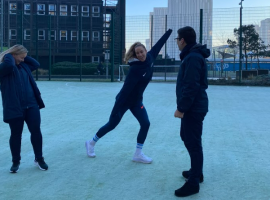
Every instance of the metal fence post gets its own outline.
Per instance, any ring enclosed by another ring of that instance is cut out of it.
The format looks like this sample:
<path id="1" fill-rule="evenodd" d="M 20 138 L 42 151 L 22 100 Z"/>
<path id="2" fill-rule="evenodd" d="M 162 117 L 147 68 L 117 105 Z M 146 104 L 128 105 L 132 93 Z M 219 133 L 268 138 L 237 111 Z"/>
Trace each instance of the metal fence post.
<path id="1" fill-rule="evenodd" d="M 1 30 L 0 34 L 1 34 L 0 40 L 1 46 L 1 52 L 3 52 L 3 40 L 4 36 L 3 38 L 4 30 L 3 20 L 4 14 L 4 12 L 3 5 L 4 7 L 3 0 L 1 0 L 1 22 L 0 27 L 1 25 Z"/>
<path id="2" fill-rule="evenodd" d="M 241 0 L 240 5 L 241 5 L 240 8 L 240 28 L 239 33 L 240 31 L 239 36 L 240 36 L 239 41 L 240 39 L 239 44 L 239 83 L 241 83 L 242 79 L 242 7 L 243 9 L 242 5 L 242 1 L 244 0 Z"/>
<path id="3" fill-rule="evenodd" d="M 36 13 L 36 59 L 38 62 L 38 16 Z M 36 71 L 36 80 L 38 80 L 38 68 Z"/>
<path id="4" fill-rule="evenodd" d="M 167 64 L 167 42 L 166 40 L 165 47 L 165 80 L 166 82 L 166 78 Z M 167 15 L 165 15 L 165 33 L 167 30 Z"/>
<path id="5" fill-rule="evenodd" d="M 49 15 L 49 39 L 48 37 L 49 41 L 49 80 L 51 80 L 51 15 Z"/>
<path id="6" fill-rule="evenodd" d="M 115 15 L 114 17 L 115 13 L 113 11 L 112 13 L 112 17 L 111 21 L 112 19 L 112 23 L 111 38 L 112 38 L 111 41 L 111 50 L 112 48 L 111 52 L 112 56 L 111 57 L 111 82 L 114 82 L 114 41 L 115 43 L 114 38 L 114 34 L 115 32 L 114 27 L 114 23 Z"/>
<path id="7" fill-rule="evenodd" d="M 80 13 L 80 29 L 79 27 L 80 31 L 79 30 L 80 33 L 80 81 L 82 81 L 82 13 Z"/>
<path id="8" fill-rule="evenodd" d="M 203 31 L 203 9 L 200 9 L 200 34 L 199 43 L 203 44 L 202 43 Z"/>
<path id="9" fill-rule="evenodd" d="M 165 67 L 165 78 L 164 76 L 165 80 L 166 82 L 167 71 L 167 67 Z"/>
<path id="10" fill-rule="evenodd" d="M 121 29 L 120 34 L 121 32 L 120 37 L 120 49 L 119 54 L 120 52 L 119 59 L 119 65 L 123 64 L 122 63 L 123 58 L 122 57 L 122 51 L 123 53 L 122 47 L 123 43 L 122 39 L 123 33 L 123 25 L 122 21 L 123 21 L 122 17 L 120 17 L 120 25 Z"/>
<path id="11" fill-rule="evenodd" d="M 150 45 L 151 49 L 153 45 L 153 15 L 151 15 L 151 47 Z"/>
<path id="12" fill-rule="evenodd" d="M 23 45 L 23 11 L 21 11 L 21 45 Z"/>

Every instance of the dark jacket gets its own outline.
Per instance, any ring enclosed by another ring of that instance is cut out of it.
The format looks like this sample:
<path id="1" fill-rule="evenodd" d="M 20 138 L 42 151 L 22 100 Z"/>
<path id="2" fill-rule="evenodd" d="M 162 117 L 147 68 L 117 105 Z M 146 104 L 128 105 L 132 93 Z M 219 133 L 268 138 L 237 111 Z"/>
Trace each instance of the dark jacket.
<path id="1" fill-rule="evenodd" d="M 134 59 L 129 61 L 130 68 L 122 88 L 116 97 L 116 100 L 113 112 L 118 110 L 122 105 L 130 105 L 130 106 L 134 105 L 139 102 L 142 102 L 143 98 L 143 94 L 148 84 L 152 78 L 153 72 L 153 68 L 154 62 L 160 51 L 162 47 L 165 43 L 173 31 L 170 28 L 159 40 L 152 48 L 148 53 L 147 51 L 146 61 L 142 62 L 135 58 Z"/>
<path id="2" fill-rule="evenodd" d="M 15 60 L 11 54 L 5 54 L 3 61 L 0 65 L 0 72 L 1 90 L 3 110 L 3 119 L 7 124 L 9 120 L 16 118 L 23 117 L 23 110 L 21 104 L 21 82 L 19 72 L 17 67 L 15 64 Z M 28 56 L 23 60 L 25 61 L 20 63 L 21 67 L 28 73 L 31 86 L 32 86 L 35 97 L 40 109 L 45 107 L 39 90 L 32 76 L 31 72 L 37 69 L 40 65 L 36 60 Z"/>
<path id="3" fill-rule="evenodd" d="M 206 45 L 196 44 L 188 45 L 182 50 L 180 55 L 181 61 L 181 65 L 178 73 L 176 89 L 177 103 L 177 107 L 178 111 L 185 113 L 186 112 L 204 112 L 204 113 L 208 112 L 208 97 L 206 91 L 208 87 L 207 74 L 207 65 L 205 59 L 210 56 L 210 50 L 206 48 Z"/>

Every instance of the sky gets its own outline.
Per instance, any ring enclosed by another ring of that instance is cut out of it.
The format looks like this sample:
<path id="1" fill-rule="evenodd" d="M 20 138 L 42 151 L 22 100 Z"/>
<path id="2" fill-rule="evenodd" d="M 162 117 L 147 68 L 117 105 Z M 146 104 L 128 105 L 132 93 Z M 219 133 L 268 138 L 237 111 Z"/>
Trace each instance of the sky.
<path id="1" fill-rule="evenodd" d="M 167 7 L 168 1 L 169 0 L 126 0 L 126 16 L 141 15 L 149 15 L 150 12 L 152 12 L 154 7 Z M 224 8 L 239 7 L 239 4 L 240 0 L 213 0 L 213 8 Z M 243 4 L 243 7 L 260 7 L 269 6 L 270 8 L 270 0 L 244 0 L 242 4 Z"/>

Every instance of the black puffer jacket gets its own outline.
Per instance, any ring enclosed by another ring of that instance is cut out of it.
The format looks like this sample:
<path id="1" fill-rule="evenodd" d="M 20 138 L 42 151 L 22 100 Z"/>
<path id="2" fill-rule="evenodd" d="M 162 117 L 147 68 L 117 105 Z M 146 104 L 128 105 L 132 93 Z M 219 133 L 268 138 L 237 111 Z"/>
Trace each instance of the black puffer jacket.
<path id="1" fill-rule="evenodd" d="M 129 61 L 130 68 L 124 84 L 122 88 L 116 97 L 116 100 L 113 112 L 116 111 L 116 113 L 121 106 L 122 105 L 133 105 L 137 103 L 138 102 L 143 100 L 143 95 L 144 91 L 151 79 L 153 74 L 153 68 L 154 62 L 162 47 L 165 43 L 171 34 L 173 30 L 169 29 L 159 40 L 152 48 L 147 54 L 146 59 L 144 62 L 139 61 L 138 59 L 134 59 Z"/>
<path id="2" fill-rule="evenodd" d="M 6 54 L 3 61 L 0 65 L 0 73 L 1 87 L 0 85 L 1 90 L 3 110 L 3 119 L 7 124 L 9 120 L 16 118 L 23 117 L 23 111 L 21 105 L 21 82 L 19 72 L 17 67 L 15 64 L 15 60 L 11 54 Z M 36 60 L 28 56 L 20 64 L 28 74 L 29 76 L 30 83 L 33 89 L 34 94 L 40 109 L 45 107 L 39 90 L 32 76 L 31 72 L 37 69 L 40 65 Z"/>
<path id="3" fill-rule="evenodd" d="M 186 112 L 208 112 L 208 97 L 206 91 L 208 87 L 207 74 L 207 65 L 205 59 L 210 56 L 210 50 L 206 48 L 206 45 L 196 44 L 191 45 L 187 45 L 181 52 L 180 57 L 182 62 L 179 71 L 177 79 L 176 93 L 177 99 L 177 109 L 181 112 L 185 113 Z"/>

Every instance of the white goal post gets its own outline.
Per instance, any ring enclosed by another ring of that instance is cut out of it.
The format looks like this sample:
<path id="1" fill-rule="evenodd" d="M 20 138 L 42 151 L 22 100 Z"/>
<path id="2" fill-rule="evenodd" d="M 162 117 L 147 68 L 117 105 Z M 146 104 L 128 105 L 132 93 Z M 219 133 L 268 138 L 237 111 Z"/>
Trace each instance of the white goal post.
<path id="1" fill-rule="evenodd" d="M 125 69 L 129 69 L 130 66 L 128 65 L 119 65 L 119 74 L 118 81 L 125 81 L 126 75 L 124 68 Z"/>

